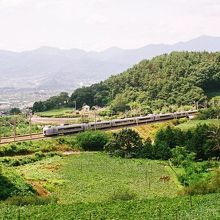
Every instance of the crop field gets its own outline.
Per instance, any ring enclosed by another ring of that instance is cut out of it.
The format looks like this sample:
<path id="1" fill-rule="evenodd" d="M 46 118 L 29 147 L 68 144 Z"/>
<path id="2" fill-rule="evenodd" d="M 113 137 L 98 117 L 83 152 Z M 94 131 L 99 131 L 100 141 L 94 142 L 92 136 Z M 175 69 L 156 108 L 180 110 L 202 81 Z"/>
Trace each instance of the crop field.
<path id="1" fill-rule="evenodd" d="M 165 162 L 150 161 L 141 159 L 129 160 L 116 158 L 112 158 L 105 154 L 101 153 L 82 153 L 80 154 L 76 154 L 66 157 L 63 159 L 59 157 L 52 158 L 30 165 L 22 166 L 18 168 L 19 172 L 25 179 L 41 183 L 48 191 L 52 191 L 52 195 L 56 197 L 59 203 L 63 204 L 80 203 L 80 202 L 87 203 L 107 202 L 119 198 L 141 199 L 165 196 L 166 197 L 176 197 L 179 187 L 175 176 Z M 164 182 L 160 180 L 160 176 L 169 175 L 172 179 L 168 182 Z"/>
<path id="2" fill-rule="evenodd" d="M 128 220 L 145 219 L 158 220 L 162 219 L 167 220 L 174 220 L 178 219 L 185 220 L 216 220 L 220 218 L 220 194 L 210 194 L 210 195 L 187 197 L 165 198 L 158 198 L 146 200 L 139 200 L 123 201 L 119 200 L 115 201 L 100 203 L 79 203 L 72 205 L 57 205 L 53 204 L 41 206 L 24 206 L 24 207 L 0 205 L 1 218 L 6 219 L 28 219 L 39 219 L 43 220 L 54 219 L 58 220 L 81 219 L 81 220 L 88 219 L 88 220 L 93 219 L 95 220 L 100 219 Z"/>

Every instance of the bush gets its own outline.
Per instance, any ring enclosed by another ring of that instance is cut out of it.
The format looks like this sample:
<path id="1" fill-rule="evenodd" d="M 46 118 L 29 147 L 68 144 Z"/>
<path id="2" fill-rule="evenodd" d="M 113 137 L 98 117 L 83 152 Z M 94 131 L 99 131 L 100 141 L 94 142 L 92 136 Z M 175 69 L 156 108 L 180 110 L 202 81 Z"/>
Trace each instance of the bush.
<path id="1" fill-rule="evenodd" d="M 57 201 L 57 199 L 53 197 L 48 197 L 32 196 L 12 196 L 14 197 L 9 197 L 5 202 L 6 204 L 13 205 L 21 206 L 30 205 L 38 205 L 55 204 Z"/>
<path id="2" fill-rule="evenodd" d="M 0 149 L 0 156 L 9 156 L 22 155 L 32 153 L 33 151 L 30 146 L 28 146 L 25 142 L 21 142 L 16 144 L 12 143 L 14 144 L 9 144 L 1 148 Z"/>
<path id="3" fill-rule="evenodd" d="M 198 115 L 197 115 L 196 119 L 204 120 L 209 119 L 218 119 L 220 116 L 220 107 L 211 107 L 211 108 L 200 110 Z"/>
<path id="4" fill-rule="evenodd" d="M 110 198 L 110 199 L 114 201 L 117 200 L 127 201 L 135 199 L 138 196 L 133 192 L 132 192 L 128 189 L 121 188 L 117 190 L 116 190 Z"/>
<path id="5" fill-rule="evenodd" d="M 195 155 L 196 157 L 195 153 L 191 153 L 188 151 L 187 151 L 185 147 L 181 147 L 177 146 L 177 147 L 171 150 L 172 154 L 172 156 L 171 161 L 173 165 L 178 167 L 181 166 L 185 167 L 195 160 Z"/>
<path id="6" fill-rule="evenodd" d="M 104 132 L 100 131 L 85 131 L 87 132 L 79 133 L 76 137 L 76 142 L 78 146 L 84 150 L 89 151 L 102 151 L 104 148 L 109 139 L 108 135 Z"/>
<path id="7" fill-rule="evenodd" d="M 5 165 L 9 167 L 12 166 L 19 166 L 27 164 L 36 162 L 37 161 L 43 160 L 45 158 L 53 157 L 57 155 L 60 156 L 61 156 L 61 155 L 55 152 L 46 153 L 38 152 L 37 152 L 33 155 L 29 156 L 25 156 L 21 158 L 4 158 L 0 160 L 0 162 L 1 162 Z"/>
<path id="8" fill-rule="evenodd" d="M 200 175 L 200 177 L 197 176 L 197 178 L 194 177 L 194 181 L 191 182 L 188 186 L 184 187 L 184 188 L 181 193 L 184 194 L 191 195 L 202 194 L 215 193 L 219 193 L 220 191 L 220 169 L 215 169 L 214 171 L 205 176 L 206 177 Z"/>

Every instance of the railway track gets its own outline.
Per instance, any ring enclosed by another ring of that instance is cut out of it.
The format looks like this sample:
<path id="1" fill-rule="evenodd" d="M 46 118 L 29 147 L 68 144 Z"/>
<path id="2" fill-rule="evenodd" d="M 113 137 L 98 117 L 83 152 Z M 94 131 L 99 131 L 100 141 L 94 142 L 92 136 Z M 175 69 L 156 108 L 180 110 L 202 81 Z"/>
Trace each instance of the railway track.
<path id="1" fill-rule="evenodd" d="M 26 141 L 31 140 L 39 140 L 47 138 L 45 137 L 44 136 L 42 133 L 36 133 L 31 135 L 29 134 L 25 135 L 21 135 L 14 137 L 5 137 L 1 138 L 1 140 L 0 145 L 14 142 Z"/>
<path id="2" fill-rule="evenodd" d="M 52 136 L 47 137 L 45 136 L 41 133 L 33 133 L 32 135 L 28 134 L 23 135 L 19 135 L 14 138 L 13 136 L 7 137 L 2 137 L 0 143 L 0 145 L 8 144 L 9 143 L 18 142 L 34 140 L 39 140 L 51 138 Z M 138 124 L 134 124 L 123 126 L 124 125 L 115 127 L 101 129 L 102 130 L 107 131 L 116 130 L 124 128 L 134 127 L 145 124 L 160 123 L 168 120 L 160 120 L 162 121 L 151 122 Z M 59 135 L 60 136 L 66 135 L 64 136 L 75 134 L 73 133 L 65 133 L 67 134 Z M 101 130 L 100 129 L 96 129 L 99 130 Z M 53 136 L 56 137 L 58 136 Z"/>
<path id="3" fill-rule="evenodd" d="M 34 133 L 31 135 L 29 134 L 21 135 L 14 137 L 13 136 L 7 137 L 2 137 L 0 141 L 0 145 L 6 144 L 8 143 L 17 142 L 33 140 L 39 140 L 51 138 L 51 136 L 47 137 L 46 137 L 41 133 Z M 123 126 L 123 125 L 115 127 L 100 129 L 105 131 L 110 130 L 115 130 L 123 128 L 131 127 L 135 127 L 140 125 L 145 124 L 160 123 L 165 121 L 174 120 L 172 119 L 163 119 L 156 121 L 152 121 L 145 123 L 135 124 L 127 125 Z M 67 134 L 62 134 L 65 135 L 71 135 L 75 133 L 65 133 Z"/>

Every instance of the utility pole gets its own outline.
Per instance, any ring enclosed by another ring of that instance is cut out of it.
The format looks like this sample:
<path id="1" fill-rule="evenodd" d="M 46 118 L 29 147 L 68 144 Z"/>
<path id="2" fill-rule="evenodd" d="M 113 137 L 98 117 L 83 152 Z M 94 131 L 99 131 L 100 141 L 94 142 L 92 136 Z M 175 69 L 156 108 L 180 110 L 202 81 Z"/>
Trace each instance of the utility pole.
<path id="1" fill-rule="evenodd" d="M 16 119 L 15 114 L 11 122 L 12 127 L 13 125 L 13 129 L 14 143 L 16 140 L 16 132 L 17 118 Z"/>
<path id="2" fill-rule="evenodd" d="M 1 130 L 2 126 L 2 116 L 0 116 L 0 144 L 1 142 L 2 136 L 1 132 L 2 134 L 2 128 Z"/>
<path id="3" fill-rule="evenodd" d="M 97 128 L 96 123 L 96 108 L 94 109 L 95 117 L 95 132 L 96 130 L 96 126 Z"/>
<path id="4" fill-rule="evenodd" d="M 76 101 L 72 101 L 74 102 L 74 108 L 76 112 Z"/>
<path id="5" fill-rule="evenodd" d="M 30 138 L 32 138 L 32 112 L 30 109 L 28 113 L 29 117 L 29 126 Z"/>
<path id="6" fill-rule="evenodd" d="M 94 110 L 94 114 L 95 124 L 95 131 L 97 129 L 97 125 L 96 114 L 96 106 L 94 106 L 93 105 L 92 110 Z"/>

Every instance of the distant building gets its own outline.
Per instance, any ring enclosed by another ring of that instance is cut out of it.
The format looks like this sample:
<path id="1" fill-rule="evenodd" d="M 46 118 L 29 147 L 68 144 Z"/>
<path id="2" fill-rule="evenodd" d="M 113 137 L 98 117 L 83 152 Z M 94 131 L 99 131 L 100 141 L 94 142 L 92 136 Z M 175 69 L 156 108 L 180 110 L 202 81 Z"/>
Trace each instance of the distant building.
<path id="1" fill-rule="evenodd" d="M 86 112 L 90 111 L 90 106 L 86 105 L 85 104 L 82 108 L 83 111 Z"/>

